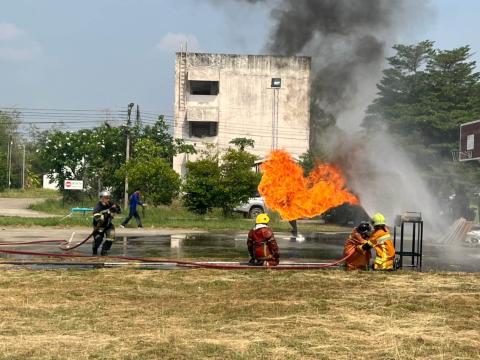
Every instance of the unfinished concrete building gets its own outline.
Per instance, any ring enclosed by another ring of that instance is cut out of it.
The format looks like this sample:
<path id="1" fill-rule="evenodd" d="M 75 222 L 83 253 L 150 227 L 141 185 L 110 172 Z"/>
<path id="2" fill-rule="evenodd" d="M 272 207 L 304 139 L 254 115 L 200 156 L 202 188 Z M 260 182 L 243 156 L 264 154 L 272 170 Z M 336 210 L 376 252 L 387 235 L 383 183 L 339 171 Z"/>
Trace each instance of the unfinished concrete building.
<path id="1" fill-rule="evenodd" d="M 296 157 L 308 150 L 309 138 L 309 105 L 310 101 L 309 84 L 311 61 L 309 57 L 255 55 L 235 55 L 180 52 L 176 54 L 175 113 L 174 136 L 196 146 L 199 151 L 208 143 L 214 144 L 220 151 L 232 146 L 229 142 L 233 139 L 243 137 L 255 140 L 255 147 L 247 149 L 263 160 L 272 149 L 285 149 Z M 198 155 L 181 155 L 174 157 L 174 169 L 183 176 L 185 172 L 186 161 L 197 159 Z"/>

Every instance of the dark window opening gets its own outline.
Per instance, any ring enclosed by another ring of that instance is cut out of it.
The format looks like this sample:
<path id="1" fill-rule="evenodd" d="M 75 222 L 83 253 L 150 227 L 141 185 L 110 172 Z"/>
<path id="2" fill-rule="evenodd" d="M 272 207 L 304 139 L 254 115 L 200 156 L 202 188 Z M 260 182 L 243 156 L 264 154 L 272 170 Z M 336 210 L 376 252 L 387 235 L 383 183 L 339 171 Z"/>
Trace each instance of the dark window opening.
<path id="1" fill-rule="evenodd" d="M 191 121 L 190 123 L 189 121 L 190 131 L 190 137 L 210 137 L 217 136 L 217 131 L 218 127 L 216 122 L 205 122 Z"/>
<path id="2" fill-rule="evenodd" d="M 219 82 L 217 81 L 203 81 L 191 80 L 189 81 L 190 89 L 190 94 L 195 95 L 218 95 L 219 91 Z"/>

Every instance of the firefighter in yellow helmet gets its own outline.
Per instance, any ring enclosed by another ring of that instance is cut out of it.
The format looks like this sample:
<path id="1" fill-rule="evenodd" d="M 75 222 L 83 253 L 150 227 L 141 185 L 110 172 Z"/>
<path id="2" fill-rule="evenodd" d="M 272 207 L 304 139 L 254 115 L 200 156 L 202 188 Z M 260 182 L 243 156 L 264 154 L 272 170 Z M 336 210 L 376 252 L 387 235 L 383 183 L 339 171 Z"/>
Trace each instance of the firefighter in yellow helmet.
<path id="1" fill-rule="evenodd" d="M 394 270 L 395 254 L 395 250 L 390 233 L 385 223 L 385 218 L 381 213 L 377 213 L 372 216 L 373 231 L 364 244 L 359 246 L 364 250 L 369 251 L 372 247 L 376 253 L 374 264 L 374 270 Z"/>
<path id="2" fill-rule="evenodd" d="M 270 220 L 268 214 L 263 213 L 256 216 L 256 223 L 253 229 L 250 230 L 247 241 L 247 245 L 250 256 L 249 264 L 253 265 L 268 266 L 275 266 L 279 264 L 279 249 L 272 230 L 268 225 Z"/>

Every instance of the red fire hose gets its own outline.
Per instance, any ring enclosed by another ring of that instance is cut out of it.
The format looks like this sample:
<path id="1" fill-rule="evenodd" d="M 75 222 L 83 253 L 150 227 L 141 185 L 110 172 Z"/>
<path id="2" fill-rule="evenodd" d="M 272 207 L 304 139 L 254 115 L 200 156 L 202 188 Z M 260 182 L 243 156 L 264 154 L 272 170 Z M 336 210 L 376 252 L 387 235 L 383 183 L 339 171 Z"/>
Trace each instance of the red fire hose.
<path id="1" fill-rule="evenodd" d="M 146 262 L 159 262 L 173 264 L 184 267 L 218 269 L 231 270 L 235 269 L 278 270 L 310 270 L 334 267 L 345 261 L 356 252 L 352 251 L 341 259 L 329 263 L 323 264 L 288 265 L 266 266 L 240 265 L 233 264 L 231 265 L 223 264 L 207 263 L 169 259 L 163 259 L 147 258 L 123 256 L 107 256 L 101 258 L 106 258 Z M 38 252 L 22 250 L 9 250 L 0 248 L 0 253 L 24 255 L 53 257 L 74 258 L 99 258 L 96 256 L 92 256 L 84 254 L 58 253 L 42 252 Z M 69 247 L 70 242 L 63 240 L 41 240 L 26 242 L 0 242 L 0 246 L 25 245 L 48 243 L 60 243 L 59 248 L 63 250 L 71 250 L 76 248 L 88 241 L 93 234 L 93 232 L 79 243 Z"/>

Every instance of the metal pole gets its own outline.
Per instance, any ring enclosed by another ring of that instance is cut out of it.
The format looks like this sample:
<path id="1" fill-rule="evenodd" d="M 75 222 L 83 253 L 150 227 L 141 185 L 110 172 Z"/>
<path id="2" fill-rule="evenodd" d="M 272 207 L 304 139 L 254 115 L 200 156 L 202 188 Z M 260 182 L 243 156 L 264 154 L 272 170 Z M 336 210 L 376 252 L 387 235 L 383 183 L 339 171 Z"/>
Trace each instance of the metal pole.
<path id="1" fill-rule="evenodd" d="M 23 153 L 22 170 L 22 190 L 25 190 L 25 165 L 26 151 L 25 144 L 23 144 Z"/>
<path id="2" fill-rule="evenodd" d="M 12 148 L 13 142 L 10 138 L 9 144 L 8 161 L 8 189 L 12 188 L 11 187 L 11 171 L 12 153 Z"/>
<path id="3" fill-rule="evenodd" d="M 130 146 L 130 130 L 131 120 L 130 122 L 131 111 L 134 105 L 135 104 L 131 103 L 128 106 L 127 114 L 126 145 L 126 164 L 127 164 L 129 160 Z M 124 199 L 124 209 L 127 209 L 128 205 L 128 172 L 126 172 L 125 180 Z"/>

